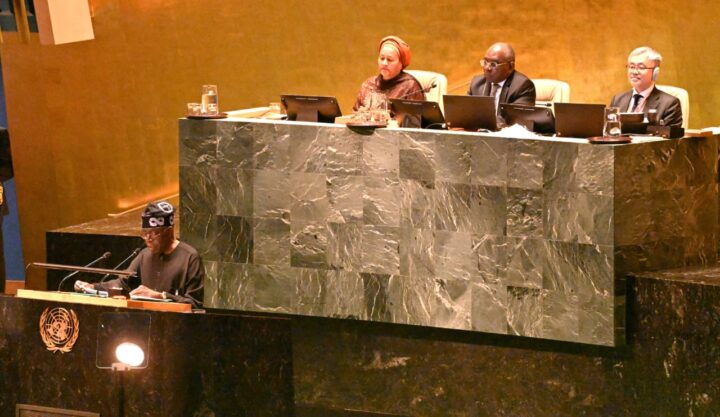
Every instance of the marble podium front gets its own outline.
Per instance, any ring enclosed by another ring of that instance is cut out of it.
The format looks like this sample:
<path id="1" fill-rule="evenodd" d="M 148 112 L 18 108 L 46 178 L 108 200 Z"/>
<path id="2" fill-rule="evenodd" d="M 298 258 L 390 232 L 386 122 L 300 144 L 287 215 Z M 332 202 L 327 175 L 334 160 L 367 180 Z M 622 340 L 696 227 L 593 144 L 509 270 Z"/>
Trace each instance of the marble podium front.
<path id="1" fill-rule="evenodd" d="M 206 307 L 366 320 L 496 333 L 611 346 L 625 343 L 625 273 L 711 263 L 717 259 L 718 197 L 716 137 L 647 141 L 625 145 L 600 146 L 573 139 L 515 139 L 498 135 L 406 129 L 352 130 L 344 126 L 242 119 L 212 120 L 180 120 L 180 204 L 183 215 L 180 237 L 201 251 L 207 271 L 205 299 Z"/>

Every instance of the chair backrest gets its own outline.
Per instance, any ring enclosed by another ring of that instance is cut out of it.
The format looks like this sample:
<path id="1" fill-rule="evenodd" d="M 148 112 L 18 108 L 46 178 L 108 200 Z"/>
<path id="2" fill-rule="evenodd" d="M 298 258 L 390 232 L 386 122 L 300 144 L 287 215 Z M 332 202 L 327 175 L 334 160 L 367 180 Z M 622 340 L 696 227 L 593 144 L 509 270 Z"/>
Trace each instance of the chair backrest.
<path id="1" fill-rule="evenodd" d="M 536 91 L 536 103 L 540 105 L 558 102 L 567 103 L 570 99 L 570 87 L 568 83 L 562 81 L 551 79 L 533 79 Z"/>
<path id="2" fill-rule="evenodd" d="M 679 99 L 681 105 L 681 109 L 683 120 L 682 127 L 687 129 L 689 124 L 689 96 L 688 91 L 682 88 L 666 85 L 655 85 L 658 89 Z"/>
<path id="3" fill-rule="evenodd" d="M 436 86 L 431 88 L 425 94 L 427 100 L 437 102 L 443 110 L 443 101 L 442 99 L 443 95 L 447 94 L 447 86 L 448 84 L 446 76 L 440 73 L 421 70 L 406 70 L 406 72 L 416 78 L 424 89 L 425 89 L 434 84 Z"/>

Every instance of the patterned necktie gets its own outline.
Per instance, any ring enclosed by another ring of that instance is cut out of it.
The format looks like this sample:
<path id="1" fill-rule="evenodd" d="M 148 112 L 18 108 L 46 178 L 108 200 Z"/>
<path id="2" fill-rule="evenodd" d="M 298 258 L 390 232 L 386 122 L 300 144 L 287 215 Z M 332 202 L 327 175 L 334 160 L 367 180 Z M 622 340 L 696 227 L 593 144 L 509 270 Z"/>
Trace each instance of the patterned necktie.
<path id="1" fill-rule="evenodd" d="M 640 94 L 634 94 L 633 97 L 633 103 L 631 112 L 635 112 L 638 105 L 643 96 Z"/>

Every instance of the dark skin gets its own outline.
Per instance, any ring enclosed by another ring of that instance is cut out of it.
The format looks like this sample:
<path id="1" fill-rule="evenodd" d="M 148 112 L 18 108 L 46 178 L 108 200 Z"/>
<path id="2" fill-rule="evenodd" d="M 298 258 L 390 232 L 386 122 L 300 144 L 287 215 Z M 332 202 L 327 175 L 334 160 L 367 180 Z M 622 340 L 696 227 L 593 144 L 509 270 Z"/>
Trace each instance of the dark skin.
<path id="1" fill-rule="evenodd" d="M 508 78 L 514 70 L 514 62 L 515 58 L 513 49 L 508 43 L 495 43 L 489 48 L 484 57 L 484 61 L 487 63 L 495 63 L 498 65 L 493 68 L 486 64 L 483 68 L 485 79 L 492 83 L 498 83 Z"/>
<path id="2" fill-rule="evenodd" d="M 150 229 L 146 231 L 143 231 L 143 238 L 145 241 L 147 247 L 155 254 L 159 254 L 163 253 L 169 255 L 177 246 L 179 242 L 174 236 L 174 227 L 169 227 L 157 229 Z M 132 296 L 141 296 L 160 299 L 163 298 L 161 293 L 143 285 L 141 285 L 129 293 Z"/>

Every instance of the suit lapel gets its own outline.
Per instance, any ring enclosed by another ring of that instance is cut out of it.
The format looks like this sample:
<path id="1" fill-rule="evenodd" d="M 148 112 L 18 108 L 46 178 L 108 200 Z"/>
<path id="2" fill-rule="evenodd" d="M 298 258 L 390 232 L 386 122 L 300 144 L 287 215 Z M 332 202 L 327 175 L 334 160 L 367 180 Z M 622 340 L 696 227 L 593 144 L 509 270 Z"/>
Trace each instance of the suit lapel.
<path id="1" fill-rule="evenodd" d="M 508 102 L 509 90 L 512 84 L 512 81 L 514 77 L 515 72 L 513 71 L 508 77 L 502 87 L 499 100 L 500 103 L 506 103 Z"/>
<path id="2" fill-rule="evenodd" d="M 656 92 L 658 91 L 656 87 L 655 86 L 647 99 L 644 107 L 644 111 L 646 114 L 648 109 L 657 109 L 658 105 L 659 98 L 659 94 Z"/>
<path id="3" fill-rule="evenodd" d="M 618 106 L 620 110 L 620 112 L 624 112 L 628 111 L 628 110 L 630 103 L 631 98 L 633 94 L 634 90 L 630 90 L 630 91 L 626 93 L 621 96 L 618 102 Z"/>

